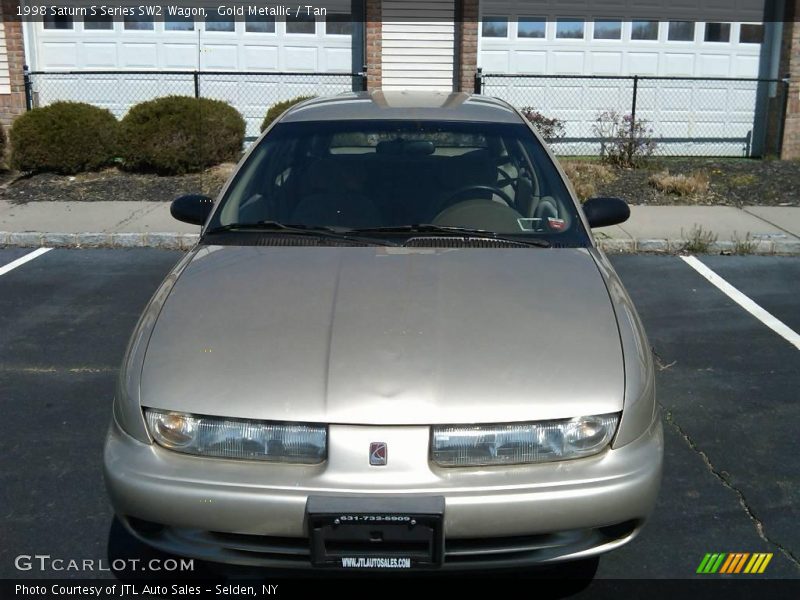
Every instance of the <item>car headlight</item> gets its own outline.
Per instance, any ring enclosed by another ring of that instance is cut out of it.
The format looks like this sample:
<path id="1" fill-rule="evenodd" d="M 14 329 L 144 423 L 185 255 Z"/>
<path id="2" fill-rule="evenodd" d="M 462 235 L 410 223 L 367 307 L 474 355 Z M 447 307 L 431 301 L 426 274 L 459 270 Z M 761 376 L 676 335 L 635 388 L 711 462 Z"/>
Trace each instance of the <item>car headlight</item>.
<path id="1" fill-rule="evenodd" d="M 434 463 L 446 467 L 482 466 L 548 462 L 578 458 L 598 453 L 608 445 L 614 435 L 619 417 L 618 413 L 606 415 L 579 417 L 570 419 L 501 425 L 473 426 L 436 426 L 432 432 L 432 459 Z"/>
<path id="2" fill-rule="evenodd" d="M 150 434 L 159 445 L 178 452 L 203 456 L 267 461 L 288 463 L 317 464 L 325 460 L 326 454 L 327 430 L 326 426 L 311 424 L 290 424 L 194 415 L 153 409 L 145 409 L 145 416 Z"/>

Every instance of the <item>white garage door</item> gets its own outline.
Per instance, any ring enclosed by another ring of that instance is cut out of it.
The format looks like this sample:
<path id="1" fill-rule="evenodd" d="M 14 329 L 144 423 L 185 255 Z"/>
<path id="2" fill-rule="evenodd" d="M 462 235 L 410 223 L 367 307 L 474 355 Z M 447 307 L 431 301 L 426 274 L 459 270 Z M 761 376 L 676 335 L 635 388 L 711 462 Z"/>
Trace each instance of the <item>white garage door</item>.
<path id="1" fill-rule="evenodd" d="M 191 76 L 133 75 L 92 75 L 91 71 L 151 71 L 160 70 L 237 72 L 231 76 L 201 76 L 201 96 L 226 100 L 238 108 L 248 120 L 248 136 L 256 134 L 266 108 L 275 102 L 299 95 L 318 95 L 351 90 L 351 77 L 292 77 L 246 76 L 247 73 L 281 72 L 304 73 L 351 73 L 352 24 L 346 14 L 326 17 L 303 17 L 299 19 L 263 18 L 235 21 L 231 18 L 174 18 L 170 20 L 143 19 L 119 21 L 83 18 L 53 20 L 43 23 L 27 23 L 30 43 L 28 60 L 33 71 L 81 71 L 74 77 L 34 77 L 39 105 L 65 99 L 91 102 L 106 107 L 121 116 L 136 102 L 168 94 L 194 95 L 194 81 Z"/>
<path id="2" fill-rule="evenodd" d="M 532 106 L 546 115 L 566 121 L 566 138 L 587 139 L 593 136 L 592 127 L 599 112 L 614 110 L 627 114 L 631 111 L 632 81 L 611 79 L 615 76 L 750 78 L 759 76 L 759 58 L 763 28 L 760 23 L 725 23 L 592 20 L 560 16 L 557 11 L 549 14 L 532 14 L 523 0 L 482 0 L 479 50 L 479 65 L 485 73 L 548 76 L 541 78 L 487 78 L 485 93 L 505 98 L 517 106 Z M 640 80 L 636 116 L 650 121 L 657 139 L 663 138 L 662 148 L 672 154 L 744 154 L 752 135 L 758 85 L 748 82 L 674 80 Z M 560 147 L 561 153 L 584 153 L 587 147 L 585 142 Z M 584 79 L 574 76 L 594 76 L 600 79 Z"/>

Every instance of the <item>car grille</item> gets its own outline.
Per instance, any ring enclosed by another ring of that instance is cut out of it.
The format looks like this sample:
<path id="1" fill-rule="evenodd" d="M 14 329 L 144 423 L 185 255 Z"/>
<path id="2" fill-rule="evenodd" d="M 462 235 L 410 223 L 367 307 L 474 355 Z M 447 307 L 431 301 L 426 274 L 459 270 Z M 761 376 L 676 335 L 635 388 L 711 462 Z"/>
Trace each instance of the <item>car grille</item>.
<path id="1" fill-rule="evenodd" d="M 206 558 L 242 564 L 279 566 L 289 568 L 310 567 L 310 551 L 308 538 L 268 536 L 207 531 L 162 526 L 130 518 L 129 523 L 138 536 L 157 547 L 180 554 L 201 554 Z M 447 538 L 445 544 L 444 567 L 495 567 L 542 561 L 559 556 L 585 550 L 629 536 L 639 526 L 635 520 L 606 527 L 535 535 L 481 538 Z"/>

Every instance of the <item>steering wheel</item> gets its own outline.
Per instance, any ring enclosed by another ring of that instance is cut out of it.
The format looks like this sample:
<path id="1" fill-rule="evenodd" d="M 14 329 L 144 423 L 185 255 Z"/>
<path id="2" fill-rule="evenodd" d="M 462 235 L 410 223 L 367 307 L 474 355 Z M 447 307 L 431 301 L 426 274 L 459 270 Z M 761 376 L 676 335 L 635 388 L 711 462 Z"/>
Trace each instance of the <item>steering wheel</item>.
<path id="1" fill-rule="evenodd" d="M 497 186 L 503 188 L 507 186 L 511 186 L 516 192 L 519 176 L 512 176 L 502 169 L 503 165 L 497 165 L 498 180 L 496 183 Z"/>
<path id="2" fill-rule="evenodd" d="M 474 184 L 460 188 L 451 194 L 442 202 L 438 206 L 435 214 L 439 214 L 445 209 L 454 204 L 459 197 L 464 195 L 468 192 L 474 191 L 489 192 L 500 197 L 506 203 L 509 208 L 516 210 L 514 201 L 511 198 L 505 191 L 495 186 L 479 184 Z"/>

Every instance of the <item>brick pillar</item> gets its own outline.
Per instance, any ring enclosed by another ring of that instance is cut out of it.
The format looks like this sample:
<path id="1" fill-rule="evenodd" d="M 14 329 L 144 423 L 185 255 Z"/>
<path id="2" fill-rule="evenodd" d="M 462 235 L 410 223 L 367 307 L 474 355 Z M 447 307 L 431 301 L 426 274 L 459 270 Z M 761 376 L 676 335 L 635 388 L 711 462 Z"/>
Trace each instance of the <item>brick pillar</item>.
<path id="1" fill-rule="evenodd" d="M 460 27 L 460 65 L 458 65 L 459 73 L 459 91 L 472 92 L 474 88 L 474 79 L 477 67 L 478 28 L 479 10 L 479 0 L 455 0 L 461 3 L 461 12 L 462 18 L 460 23 L 456 23 L 456 27 Z"/>
<path id="2" fill-rule="evenodd" d="M 367 67 L 367 76 L 368 90 L 380 89 L 382 84 L 382 0 L 366 0 L 366 52 L 365 60 Z"/>
<path id="3" fill-rule="evenodd" d="M 786 13 L 784 17 L 784 31 L 781 56 L 781 76 L 788 74 L 790 80 L 788 101 L 786 105 L 786 113 L 784 117 L 783 142 L 781 158 L 786 159 L 800 159 L 800 22 L 796 22 L 800 15 L 800 0 L 786 0 Z"/>
<path id="4" fill-rule="evenodd" d="M 4 28 L 10 80 L 10 93 L 0 93 L 0 123 L 7 128 L 16 116 L 26 111 L 24 89 L 23 70 L 25 55 L 21 22 L 15 15 L 17 8 L 17 2 L 10 0 L 1 0 L 0 6 Z"/>

